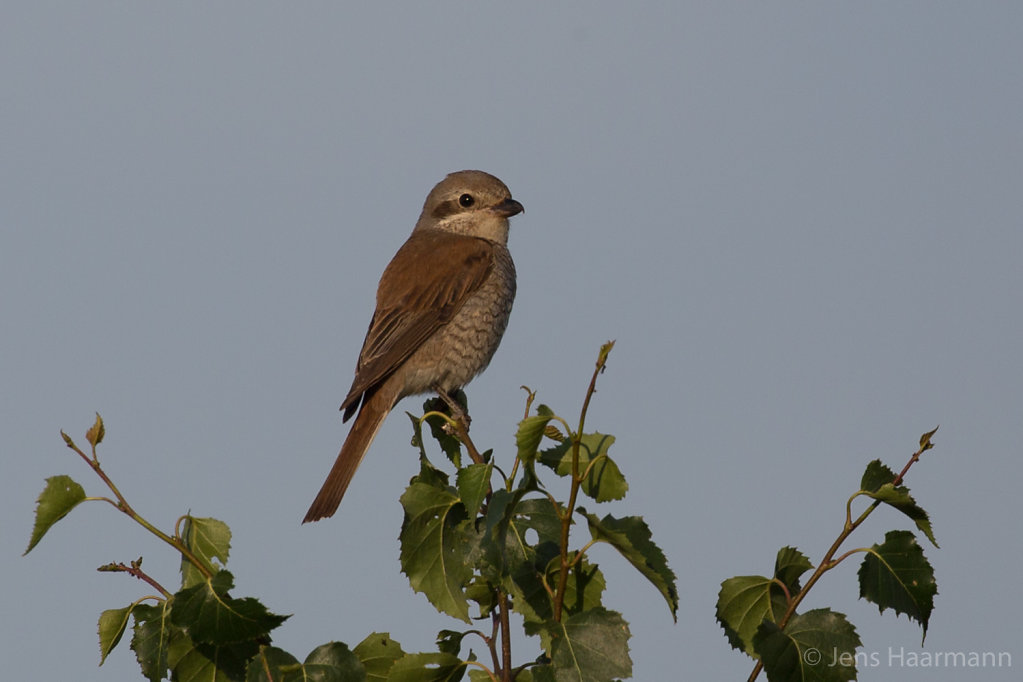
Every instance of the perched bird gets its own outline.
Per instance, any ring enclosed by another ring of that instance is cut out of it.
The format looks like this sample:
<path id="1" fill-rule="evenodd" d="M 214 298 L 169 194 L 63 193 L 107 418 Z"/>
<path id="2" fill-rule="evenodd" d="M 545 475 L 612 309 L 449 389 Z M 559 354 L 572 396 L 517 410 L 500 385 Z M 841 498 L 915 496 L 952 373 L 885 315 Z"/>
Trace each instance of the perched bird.
<path id="1" fill-rule="evenodd" d="M 344 422 L 357 412 L 356 419 L 324 484 L 306 514 L 303 523 L 333 516 L 359 465 L 388 413 L 402 397 L 435 391 L 445 397 L 468 382 L 487 367 L 506 329 L 516 289 L 516 272 L 507 245 L 510 218 L 524 210 L 502 181 L 486 172 L 469 170 L 451 173 L 430 191 L 412 234 L 394 256 L 381 277 L 377 290 L 376 307 L 358 360 L 354 381 L 341 406 Z"/>

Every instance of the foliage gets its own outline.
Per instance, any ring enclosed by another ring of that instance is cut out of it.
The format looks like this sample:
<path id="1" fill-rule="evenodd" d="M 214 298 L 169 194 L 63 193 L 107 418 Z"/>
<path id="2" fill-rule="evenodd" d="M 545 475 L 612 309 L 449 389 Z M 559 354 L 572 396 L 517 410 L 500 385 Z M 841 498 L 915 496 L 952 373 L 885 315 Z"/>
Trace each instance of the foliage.
<path id="1" fill-rule="evenodd" d="M 936 548 L 937 544 L 927 513 L 918 505 L 902 483 L 912 465 L 932 446 L 935 429 L 920 436 L 919 447 L 898 475 L 879 460 L 869 462 L 856 492 L 847 500 L 844 527 L 804 585 L 799 584 L 801 576 L 815 567 L 806 556 L 791 546 L 778 551 L 773 576 L 739 576 L 723 581 L 718 597 L 717 618 L 730 644 L 756 660 L 749 682 L 765 671 L 770 682 L 800 682 L 808 680 L 839 682 L 856 678 L 855 651 L 862 644 L 854 628 L 843 614 L 824 608 L 799 613 L 796 608 L 823 575 L 854 554 L 865 554 L 858 574 L 860 596 L 877 605 L 881 612 L 889 608 L 920 623 L 925 638 L 937 588 L 932 568 L 912 531 L 890 530 L 881 544 L 850 550 L 834 558 L 846 539 L 883 503 L 903 512 Z M 851 506 L 859 496 L 873 500 L 855 520 Z"/>
<path id="2" fill-rule="evenodd" d="M 597 542 L 609 543 L 662 594 L 674 619 L 678 606 L 676 579 L 643 518 L 593 514 L 577 503 L 580 494 L 599 504 L 624 498 L 629 487 L 610 452 L 614 436 L 584 431 L 587 408 L 614 342 L 602 346 L 575 429 L 543 404 L 529 415 L 536 394 L 528 392 L 526 415 L 516 432 L 515 455 L 506 473 L 489 451 L 481 455 L 469 437 L 466 421 L 429 407 L 424 417 L 412 417 L 420 469 L 401 498 L 405 514 L 399 538 L 401 567 L 413 589 L 423 594 L 437 610 L 467 624 L 465 630 L 441 630 L 435 652 L 408 653 L 386 633 L 372 633 L 353 648 L 334 641 L 315 648 L 303 661 L 271 644 L 270 633 L 289 618 L 272 612 L 254 598 L 234 596 L 234 576 L 226 570 L 232 533 L 223 521 L 184 515 L 169 534 L 148 523 L 127 501 L 100 465 L 96 452 L 106 430 L 99 415 L 86 435 L 92 451 L 88 455 L 62 432 L 65 443 L 87 463 L 111 491 L 113 497 L 87 497 L 83 488 L 67 476 L 50 477 L 39 499 L 27 554 L 52 526 L 82 502 L 106 501 L 181 555 L 181 582 L 174 592 L 142 569 L 142 559 L 108 564 L 99 570 L 132 575 L 156 590 L 126 606 L 104 611 L 98 620 L 102 663 L 131 627 L 130 643 L 146 679 L 266 682 L 299 680 L 346 681 L 458 680 L 468 674 L 471 680 L 572 680 L 602 682 L 631 676 L 628 627 L 622 615 L 603 607 L 604 576 L 587 552 Z M 895 539 L 889 548 L 878 548 L 869 576 L 878 593 L 891 594 L 903 612 L 912 607 L 913 595 L 895 594 L 913 565 L 906 542 Z M 517 613 L 527 634 L 538 638 L 541 654 L 520 664 L 512 664 L 510 614 Z M 455 468 L 454 479 L 428 459 L 423 423 Z M 537 463 L 551 470 L 568 498 L 560 501 L 539 475 Z M 484 662 L 471 651 L 463 655 L 467 637 L 482 639 L 490 659 Z M 581 544 L 571 532 L 584 522 L 590 537 Z M 786 648 L 786 640 L 767 632 L 772 647 Z M 489 621 L 489 628 L 473 628 L 473 621 Z M 890 562 L 900 567 L 886 574 Z"/>

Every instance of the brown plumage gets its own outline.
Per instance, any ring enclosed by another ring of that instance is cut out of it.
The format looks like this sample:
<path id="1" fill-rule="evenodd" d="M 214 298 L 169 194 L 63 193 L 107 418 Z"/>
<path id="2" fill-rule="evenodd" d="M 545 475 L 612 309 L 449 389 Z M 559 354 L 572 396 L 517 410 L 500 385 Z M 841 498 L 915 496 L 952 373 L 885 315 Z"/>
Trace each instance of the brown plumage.
<path id="1" fill-rule="evenodd" d="M 449 175 L 430 192 L 416 227 L 385 270 L 378 285 L 377 304 L 358 361 L 354 381 L 341 406 L 345 421 L 357 413 L 354 423 L 323 486 L 305 516 L 303 523 L 331 516 L 335 512 L 357 468 L 388 413 L 402 397 L 433 391 L 450 392 L 463 386 L 488 365 L 505 331 L 515 293 L 515 268 L 507 248 L 508 218 L 524 210 L 498 178 L 480 171 L 462 171 Z"/>

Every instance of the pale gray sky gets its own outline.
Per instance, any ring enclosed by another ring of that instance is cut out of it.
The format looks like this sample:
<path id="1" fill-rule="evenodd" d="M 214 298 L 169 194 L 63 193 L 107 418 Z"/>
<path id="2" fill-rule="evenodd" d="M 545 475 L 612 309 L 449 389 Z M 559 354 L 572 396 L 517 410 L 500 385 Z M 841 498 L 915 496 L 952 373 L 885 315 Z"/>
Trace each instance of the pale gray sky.
<path id="1" fill-rule="evenodd" d="M 97 565 L 144 555 L 147 569 L 173 584 L 177 565 L 168 551 L 103 504 L 80 507 L 24 559 L 36 499 L 46 476 L 68 472 L 95 495 L 104 489 L 58 437 L 61 427 L 80 440 L 97 410 L 107 419 L 104 465 L 142 514 L 165 528 L 186 510 L 230 523 L 238 591 L 294 617 L 275 633 L 275 642 L 299 657 L 332 638 L 355 644 L 372 630 L 387 630 L 409 650 L 428 650 L 438 629 L 458 627 L 412 591 L 398 569 L 399 496 L 417 464 L 404 416 L 386 423 L 335 519 L 301 528 L 299 522 L 348 431 L 336 410 L 351 380 L 381 270 L 411 229 L 428 190 L 449 171 L 477 167 L 499 175 L 528 210 L 512 222 L 520 289 L 509 330 L 491 368 L 469 388 L 476 442 L 509 458 L 527 384 L 560 414 L 575 416 L 600 342 L 618 339 L 587 425 L 618 437 L 614 452 L 632 487 L 612 514 L 643 514 L 679 577 L 679 623 L 674 626 L 660 595 L 609 548 L 595 552 L 610 582 L 605 602 L 630 622 L 636 679 L 745 679 L 752 663 L 729 647 L 713 616 L 721 579 L 771 571 L 777 548 L 793 543 L 816 562 L 841 527 L 846 499 L 873 457 L 901 468 L 921 433 L 941 423 L 933 449 L 907 482 L 931 516 L 941 549 L 926 547 L 940 587 L 924 648 L 916 624 L 856 599 L 855 561 L 828 575 L 807 603 L 846 612 L 881 665 L 860 669 L 860 680 L 962 680 L 964 671 L 890 666 L 887 651 L 1009 651 L 1015 669 L 972 671 L 971 680 L 1016 680 L 1023 665 L 1018 591 L 1023 369 L 1021 182 L 1023 175 L 1023 7 L 1018 3 L 633 3 L 505 4 L 434 2 L 399 8 L 263 3 L 98 3 L 9 4 L 0 23 L 0 187 L 0 284 L 3 460 L 0 647 L 9 679 L 123 680 L 140 678 L 126 641 L 100 669 L 95 624 L 101 610 L 125 605 L 147 591 L 128 577 L 95 573 Z M 868 546 L 908 521 L 882 509 L 848 545 Z M 535 657 L 535 643 L 517 642 L 516 660 Z"/>

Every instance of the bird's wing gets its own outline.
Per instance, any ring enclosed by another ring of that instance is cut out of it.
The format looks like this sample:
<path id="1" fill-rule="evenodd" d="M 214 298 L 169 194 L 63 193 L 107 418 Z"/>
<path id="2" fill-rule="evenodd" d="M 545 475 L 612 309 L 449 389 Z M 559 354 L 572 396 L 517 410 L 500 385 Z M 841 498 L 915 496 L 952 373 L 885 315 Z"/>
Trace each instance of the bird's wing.
<path id="1" fill-rule="evenodd" d="M 392 373 L 439 328 L 452 319 L 468 297 L 480 287 L 492 269 L 494 260 L 494 245 L 487 240 L 438 230 L 424 230 L 415 233 L 396 254 L 384 272 L 378 289 L 377 306 L 363 345 L 352 386 L 341 407 L 347 420 L 355 411 L 363 394 Z"/>

